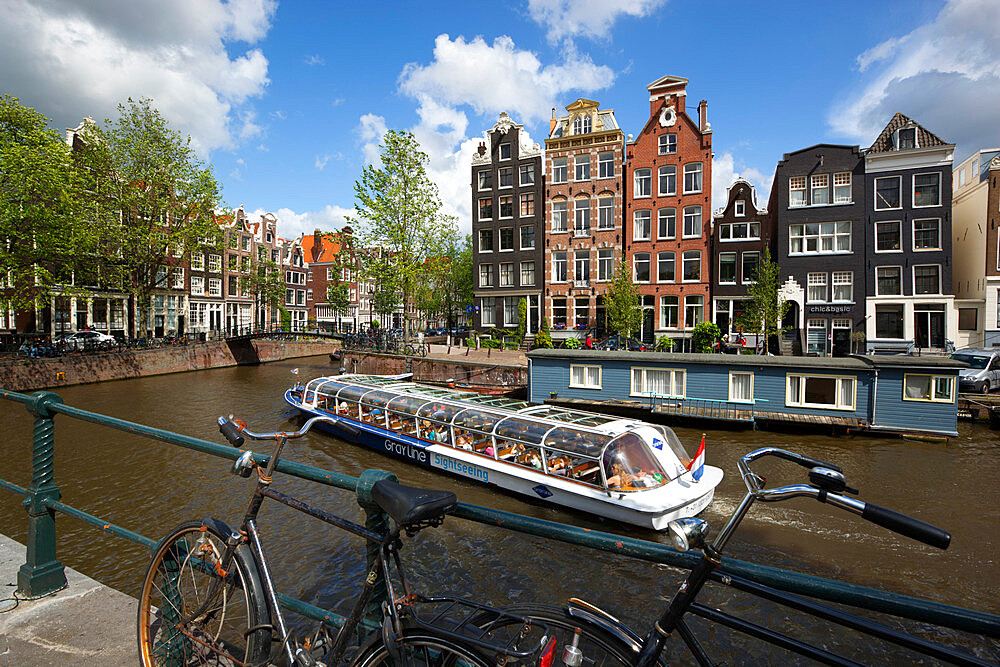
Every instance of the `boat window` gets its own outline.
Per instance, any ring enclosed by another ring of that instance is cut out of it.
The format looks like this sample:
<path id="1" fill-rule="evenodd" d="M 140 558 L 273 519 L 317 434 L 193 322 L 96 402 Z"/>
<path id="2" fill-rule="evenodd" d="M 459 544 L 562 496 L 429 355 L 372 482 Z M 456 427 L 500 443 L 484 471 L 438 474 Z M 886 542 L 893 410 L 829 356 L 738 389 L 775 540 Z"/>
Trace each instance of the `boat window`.
<path id="1" fill-rule="evenodd" d="M 500 445 L 500 439 L 505 439 L 532 444 L 540 444 L 551 426 L 547 424 L 522 418 L 512 417 L 504 420 L 497 425 L 495 432 Z"/>
<path id="2" fill-rule="evenodd" d="M 389 406 L 391 410 L 396 411 L 410 415 L 416 415 L 419 409 L 427 403 L 427 399 L 407 396 L 398 396 L 390 401 Z"/>
<path id="3" fill-rule="evenodd" d="M 597 457 L 603 449 L 611 440 L 610 436 L 590 432 L 568 426 L 561 426 L 551 429 L 545 439 L 544 445 L 548 449 L 555 449 L 563 452 L 588 456 Z"/>
<path id="4" fill-rule="evenodd" d="M 345 386 L 337 393 L 337 413 L 357 418 L 358 414 L 358 402 L 361 396 L 369 390 L 368 388 Z"/>
<path id="5" fill-rule="evenodd" d="M 634 433 L 626 433 L 615 440 L 605 451 L 603 461 L 607 482 L 607 488 L 624 491 L 636 491 L 661 486 L 669 481 L 669 477 L 663 470 L 652 454 L 644 440 Z"/>
<path id="6" fill-rule="evenodd" d="M 659 432 L 658 435 L 661 435 L 663 440 L 680 463 L 685 467 L 690 464 L 691 458 L 686 449 L 674 431 L 670 428 L 665 426 L 652 424 L 646 424 Z M 655 439 L 653 443 L 654 448 L 658 445 Z"/>
<path id="7" fill-rule="evenodd" d="M 389 392 L 379 390 L 377 391 L 371 391 L 364 395 L 361 401 L 364 406 L 375 408 L 384 408 L 387 404 L 390 401 L 396 397 L 396 395 Z"/>
<path id="8" fill-rule="evenodd" d="M 498 415 L 474 408 L 470 408 L 459 412 L 454 419 L 455 426 L 479 431 L 487 433 L 492 433 L 494 427 L 497 422 L 504 418 L 504 415 Z"/>

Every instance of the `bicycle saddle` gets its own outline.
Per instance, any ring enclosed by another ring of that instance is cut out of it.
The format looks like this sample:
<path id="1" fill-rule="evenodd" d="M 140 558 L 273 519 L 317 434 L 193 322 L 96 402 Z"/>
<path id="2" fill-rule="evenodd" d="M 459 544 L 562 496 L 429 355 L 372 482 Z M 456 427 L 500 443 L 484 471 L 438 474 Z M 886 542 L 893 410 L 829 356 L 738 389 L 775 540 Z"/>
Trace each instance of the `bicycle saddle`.
<path id="1" fill-rule="evenodd" d="M 457 498 L 453 492 L 421 489 L 404 486 L 387 480 L 382 480 L 375 483 L 372 489 L 372 498 L 379 507 L 386 512 L 402 527 L 439 518 L 453 510 L 457 503 Z"/>

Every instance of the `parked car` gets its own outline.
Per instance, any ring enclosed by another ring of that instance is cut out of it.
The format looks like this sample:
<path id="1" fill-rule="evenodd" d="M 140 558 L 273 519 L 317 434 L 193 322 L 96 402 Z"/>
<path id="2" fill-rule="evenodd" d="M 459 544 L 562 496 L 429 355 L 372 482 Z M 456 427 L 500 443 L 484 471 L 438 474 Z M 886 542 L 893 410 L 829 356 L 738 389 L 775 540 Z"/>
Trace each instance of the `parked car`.
<path id="1" fill-rule="evenodd" d="M 642 342 L 635 338 L 619 336 L 610 336 L 594 344 L 594 349 L 601 350 L 617 350 L 640 351 L 645 351 L 646 347 Z"/>
<path id="2" fill-rule="evenodd" d="M 959 378 L 959 391 L 966 392 L 988 393 L 994 388 L 1000 386 L 1000 351 L 987 349 L 963 349 L 952 354 L 949 358 L 969 364 L 969 368 L 961 370 Z"/>
<path id="3" fill-rule="evenodd" d="M 57 342 L 57 344 L 68 350 L 79 350 L 108 349 L 116 344 L 116 339 L 112 336 L 100 332 L 88 330 L 83 330 L 63 335 Z"/>

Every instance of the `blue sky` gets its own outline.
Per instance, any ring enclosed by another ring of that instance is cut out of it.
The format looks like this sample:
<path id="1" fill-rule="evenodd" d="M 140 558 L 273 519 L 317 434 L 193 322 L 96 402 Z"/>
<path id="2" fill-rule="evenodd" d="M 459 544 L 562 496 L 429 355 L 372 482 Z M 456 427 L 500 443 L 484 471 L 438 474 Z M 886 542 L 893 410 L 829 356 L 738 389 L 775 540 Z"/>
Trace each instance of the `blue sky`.
<path id="1" fill-rule="evenodd" d="M 714 135 L 715 205 L 736 173 L 752 180 L 765 200 L 775 164 L 784 153 L 823 141 L 867 145 L 896 110 L 903 112 L 957 146 L 957 160 L 980 147 L 1000 145 L 1000 3 L 994 0 L 842 2 L 835 5 L 796 2 L 750 3 L 667 0 L 511 0 L 507 3 L 277 2 L 270 0 L 104 0 L 0 0 L 0 87 L 50 117 L 58 129 L 76 125 L 83 116 L 108 117 L 126 97 L 149 96 L 176 128 L 191 135 L 203 157 L 214 165 L 227 205 L 278 214 L 282 236 L 339 227 L 353 206 L 353 185 L 386 127 L 413 130 L 431 157 L 429 172 L 440 188 L 445 207 L 468 231 L 470 158 L 480 136 L 506 110 L 541 144 L 547 134 L 549 110 L 585 96 L 613 108 L 625 133 L 637 133 L 649 115 L 645 85 L 667 73 L 687 77 L 690 105 L 707 98 Z"/>

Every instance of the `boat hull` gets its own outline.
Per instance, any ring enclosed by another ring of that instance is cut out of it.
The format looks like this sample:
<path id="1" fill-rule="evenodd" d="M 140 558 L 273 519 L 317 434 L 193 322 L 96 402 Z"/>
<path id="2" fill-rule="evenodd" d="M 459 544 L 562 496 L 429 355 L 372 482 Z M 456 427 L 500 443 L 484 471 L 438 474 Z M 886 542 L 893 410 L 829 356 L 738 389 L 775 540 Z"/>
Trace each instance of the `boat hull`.
<path id="1" fill-rule="evenodd" d="M 306 416 L 334 416 L 343 424 L 343 428 L 327 423 L 317 424 L 325 431 L 340 438 L 427 468 L 498 487 L 535 500 L 654 530 L 664 530 L 669 522 L 677 518 L 694 516 L 710 504 L 714 496 L 714 490 L 722 477 L 722 470 L 705 465 L 702 481 L 695 482 L 689 473 L 669 484 L 661 491 L 646 491 L 642 493 L 614 493 L 500 461 L 488 456 L 433 443 L 372 424 L 326 412 L 300 403 L 289 390 L 283 395 L 286 402 Z"/>

